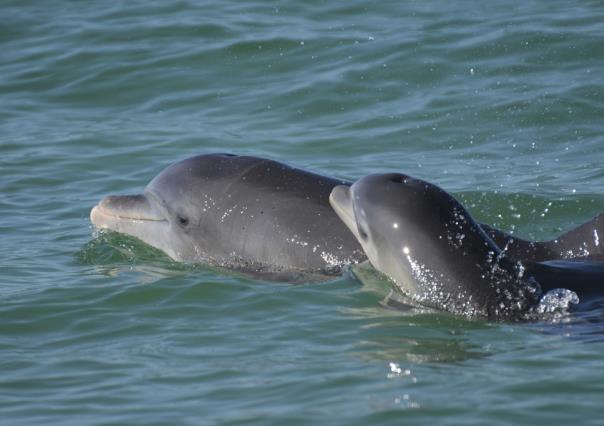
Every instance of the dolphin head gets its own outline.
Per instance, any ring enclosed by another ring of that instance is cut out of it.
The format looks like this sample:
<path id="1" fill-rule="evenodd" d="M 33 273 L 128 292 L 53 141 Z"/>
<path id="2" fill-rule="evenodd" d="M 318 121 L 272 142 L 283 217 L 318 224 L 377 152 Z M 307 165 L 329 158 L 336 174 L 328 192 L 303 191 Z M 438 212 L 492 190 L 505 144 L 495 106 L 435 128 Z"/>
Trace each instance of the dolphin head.
<path id="1" fill-rule="evenodd" d="M 331 192 L 330 203 L 338 215 L 357 238 L 374 267 L 392 279 L 403 292 L 422 304 L 465 315 L 497 318 L 511 315 L 535 301 L 532 295 L 537 293 L 521 282 L 511 262 L 504 261 L 502 252 L 455 198 L 435 185 L 403 174 L 371 174 L 355 182 L 351 187 L 337 186 Z"/>
<path id="2" fill-rule="evenodd" d="M 146 243 L 163 251 L 176 261 L 200 261 L 207 260 L 203 244 L 206 239 L 205 214 L 214 201 L 211 196 L 212 183 L 209 179 L 212 175 L 212 171 L 208 172 L 208 165 L 218 157 L 228 158 L 230 154 L 217 154 L 210 156 L 193 157 L 174 164 L 165 169 L 147 185 L 142 194 L 132 195 L 113 195 L 105 197 L 91 210 L 90 217 L 92 224 L 98 229 L 107 229 L 136 237 Z"/>
<path id="3" fill-rule="evenodd" d="M 358 239 L 370 261 L 375 267 L 412 292 L 418 292 L 418 282 L 414 277 L 413 267 L 409 261 L 410 256 L 425 258 L 434 256 L 440 243 L 440 237 L 447 234 L 442 215 L 451 212 L 447 209 L 441 209 L 443 202 L 448 207 L 451 203 L 451 197 L 444 191 L 429 183 L 401 174 L 374 174 L 361 178 L 350 187 L 338 186 L 333 189 L 330 198 L 330 203 L 338 215 Z"/>

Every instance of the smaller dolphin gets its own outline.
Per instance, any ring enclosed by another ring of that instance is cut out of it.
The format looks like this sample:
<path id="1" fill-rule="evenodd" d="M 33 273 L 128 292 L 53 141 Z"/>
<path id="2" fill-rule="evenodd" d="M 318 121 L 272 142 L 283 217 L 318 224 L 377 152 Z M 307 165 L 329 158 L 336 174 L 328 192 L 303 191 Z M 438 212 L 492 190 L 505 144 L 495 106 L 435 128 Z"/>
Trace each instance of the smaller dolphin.
<path id="1" fill-rule="evenodd" d="M 552 300 L 551 294 L 564 295 L 570 303 L 587 307 L 596 298 L 604 297 L 604 259 L 598 235 L 604 225 L 603 214 L 551 241 L 536 242 L 519 239 L 484 225 L 478 225 L 466 210 L 454 197 L 433 184 L 401 174 L 375 174 L 360 179 L 351 186 L 339 185 L 331 191 L 330 204 L 359 241 L 373 266 L 392 280 L 410 298 L 421 304 L 462 315 L 492 319 L 528 319 L 535 313 L 546 312 L 550 307 L 538 303 L 541 294 L 552 292 L 546 299 Z"/>
<path id="2" fill-rule="evenodd" d="M 330 196 L 330 202 L 336 212 L 357 238 L 373 266 L 392 279 L 405 294 L 422 305 L 472 317 L 494 319 L 519 319 L 538 303 L 541 295 L 539 284 L 532 278 L 524 275 L 522 266 L 506 258 L 502 251 L 475 221 L 461 204 L 445 191 L 430 183 L 401 174 L 373 174 L 358 180 L 350 187 L 341 185 L 334 188 Z"/>

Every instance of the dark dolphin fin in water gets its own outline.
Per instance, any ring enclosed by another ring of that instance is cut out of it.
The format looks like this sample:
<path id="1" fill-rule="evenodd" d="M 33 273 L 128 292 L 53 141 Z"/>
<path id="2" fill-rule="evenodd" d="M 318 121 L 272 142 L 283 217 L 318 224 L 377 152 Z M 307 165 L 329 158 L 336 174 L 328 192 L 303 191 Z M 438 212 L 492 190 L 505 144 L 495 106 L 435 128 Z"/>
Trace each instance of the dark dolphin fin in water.
<path id="1" fill-rule="evenodd" d="M 600 214 L 589 221 L 569 231 L 554 239 L 546 241 L 529 241 L 517 237 L 483 224 L 481 226 L 500 248 L 505 248 L 507 256 L 520 260 L 536 262 L 550 260 L 581 258 L 604 261 L 604 238 L 604 218 L 604 214 Z"/>

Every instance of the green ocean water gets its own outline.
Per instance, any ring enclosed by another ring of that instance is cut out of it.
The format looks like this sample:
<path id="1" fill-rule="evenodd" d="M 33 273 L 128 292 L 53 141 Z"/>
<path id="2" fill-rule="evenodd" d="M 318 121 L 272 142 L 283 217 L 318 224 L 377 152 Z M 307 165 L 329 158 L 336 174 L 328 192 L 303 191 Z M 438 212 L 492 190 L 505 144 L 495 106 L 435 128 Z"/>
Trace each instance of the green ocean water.
<path id="1" fill-rule="evenodd" d="M 379 279 L 358 280 L 350 271 L 326 283 L 293 285 L 243 277 L 204 265 L 182 265 L 132 238 L 94 234 L 88 219 L 90 208 L 106 194 L 135 193 L 168 164 L 198 153 L 226 152 L 264 156 L 328 175 L 352 180 L 372 172 L 399 171 L 434 182 L 458 196 L 478 219 L 529 238 L 549 238 L 604 211 L 604 4 L 599 1 L 548 1 L 248 2 L 6 0 L 0 6 L 0 425 L 192 424 L 324 425 L 413 424 L 603 424 L 604 380 L 604 303 L 587 313 L 566 316 L 554 323 L 508 324 L 477 322 L 433 312 L 406 312 L 387 306 L 390 284 Z"/>

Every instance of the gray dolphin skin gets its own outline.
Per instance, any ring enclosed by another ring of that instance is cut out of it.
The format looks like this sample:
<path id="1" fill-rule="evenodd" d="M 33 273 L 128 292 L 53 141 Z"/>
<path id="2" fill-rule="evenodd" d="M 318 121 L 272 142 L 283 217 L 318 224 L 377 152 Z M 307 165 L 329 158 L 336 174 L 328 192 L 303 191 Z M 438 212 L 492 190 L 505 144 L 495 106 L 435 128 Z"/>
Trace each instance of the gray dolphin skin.
<path id="1" fill-rule="evenodd" d="M 421 304 L 462 315 L 492 319 L 523 319 L 536 304 L 542 292 L 563 288 L 576 292 L 582 302 L 590 302 L 592 298 L 604 296 L 604 258 L 598 235 L 603 232 L 604 222 L 601 215 L 553 240 L 540 242 L 522 240 L 485 225 L 478 225 L 462 205 L 449 194 L 433 184 L 401 174 L 376 174 L 362 178 L 351 186 L 341 185 L 333 189 L 329 199 L 333 208 L 359 241 L 374 267 L 389 277 L 405 294 Z"/>
<path id="2" fill-rule="evenodd" d="M 395 173 L 369 175 L 348 186 L 337 186 L 332 191 L 330 201 L 336 212 L 357 238 L 373 266 L 387 276 L 408 296 L 420 304 L 461 315 L 491 319 L 519 319 L 540 301 L 541 289 L 535 280 L 523 275 L 523 266 L 507 259 L 501 250 L 473 219 L 461 204 L 445 191 L 427 182 L 404 175 Z"/>
<path id="3" fill-rule="evenodd" d="M 92 209 L 90 218 L 96 228 L 108 229 L 136 237 L 146 243 L 161 250 L 177 261 L 207 263 L 245 271 L 263 272 L 299 270 L 329 275 L 339 273 L 343 265 L 366 260 L 365 255 L 354 237 L 334 213 L 328 201 L 331 188 L 344 182 L 293 168 L 273 160 L 227 154 L 209 154 L 192 157 L 169 166 L 150 182 L 140 195 L 108 196 Z"/>

